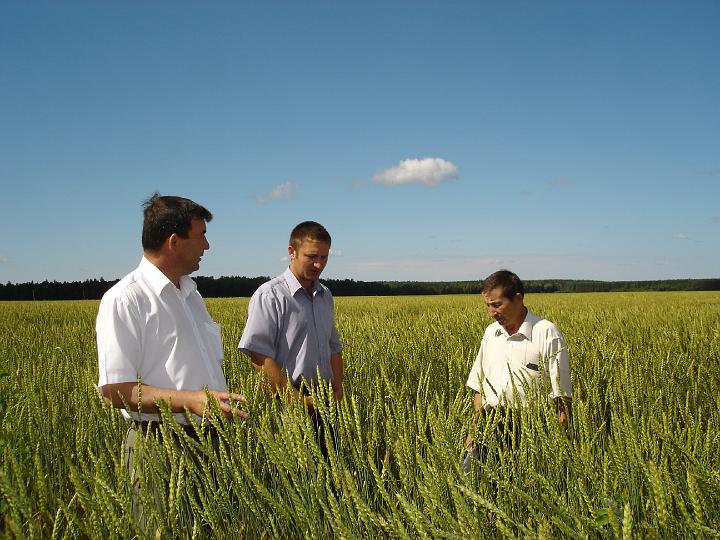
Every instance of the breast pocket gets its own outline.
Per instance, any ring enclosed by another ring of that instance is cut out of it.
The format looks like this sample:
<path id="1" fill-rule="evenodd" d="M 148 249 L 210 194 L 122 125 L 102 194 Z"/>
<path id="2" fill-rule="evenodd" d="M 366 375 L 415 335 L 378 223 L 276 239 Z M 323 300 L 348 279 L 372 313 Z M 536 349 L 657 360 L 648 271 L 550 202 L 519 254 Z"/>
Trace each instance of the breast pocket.
<path id="1" fill-rule="evenodd" d="M 530 362 L 526 362 L 515 366 L 512 370 L 511 378 L 521 396 L 525 396 L 525 390 L 533 386 L 538 378 L 539 372 L 536 365 L 534 365 Z"/>
<path id="2" fill-rule="evenodd" d="M 205 323 L 206 333 L 206 339 L 208 346 L 208 350 L 211 357 L 219 362 L 223 361 L 224 353 L 221 334 L 221 325 L 211 321 Z"/>

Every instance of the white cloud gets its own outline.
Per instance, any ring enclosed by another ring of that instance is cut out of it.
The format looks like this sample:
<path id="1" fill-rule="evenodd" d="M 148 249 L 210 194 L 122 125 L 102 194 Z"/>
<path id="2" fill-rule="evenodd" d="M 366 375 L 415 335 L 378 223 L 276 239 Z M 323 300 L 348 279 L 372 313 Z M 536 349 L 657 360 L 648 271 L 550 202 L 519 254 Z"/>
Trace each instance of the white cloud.
<path id="1" fill-rule="evenodd" d="M 280 260 L 282 262 L 288 262 L 290 260 L 288 255 L 281 257 Z"/>
<path id="2" fill-rule="evenodd" d="M 294 191 L 295 187 L 292 182 L 284 182 L 276 187 L 274 190 L 269 193 L 269 198 L 274 199 L 285 199 L 289 198 Z"/>
<path id="3" fill-rule="evenodd" d="M 550 186 L 551 185 L 567 185 L 572 184 L 572 181 L 568 179 L 564 178 L 555 178 L 549 181 Z"/>
<path id="4" fill-rule="evenodd" d="M 524 189 L 522 189 L 517 192 L 518 196 L 525 200 L 529 200 L 532 199 L 534 194 L 532 190 Z"/>
<path id="5" fill-rule="evenodd" d="M 272 200 L 288 200 L 294 192 L 296 187 L 294 183 L 288 181 L 280 184 L 267 194 L 256 196 L 256 201 L 261 204 L 264 204 Z"/>
<path id="6" fill-rule="evenodd" d="M 393 186 L 397 185 L 417 183 L 430 187 L 436 186 L 443 182 L 458 177 L 458 168 L 451 162 L 441 158 L 433 157 L 418 159 L 409 159 L 401 160 L 397 166 L 386 169 L 379 172 L 373 177 L 374 181 Z"/>
<path id="7" fill-rule="evenodd" d="M 674 239 L 679 240 L 687 240 L 688 238 L 688 237 L 685 233 L 679 232 L 673 235 Z"/>
<path id="8" fill-rule="evenodd" d="M 0 263 L 6 263 L 10 261 L 9 257 L 2 255 L 0 255 Z"/>

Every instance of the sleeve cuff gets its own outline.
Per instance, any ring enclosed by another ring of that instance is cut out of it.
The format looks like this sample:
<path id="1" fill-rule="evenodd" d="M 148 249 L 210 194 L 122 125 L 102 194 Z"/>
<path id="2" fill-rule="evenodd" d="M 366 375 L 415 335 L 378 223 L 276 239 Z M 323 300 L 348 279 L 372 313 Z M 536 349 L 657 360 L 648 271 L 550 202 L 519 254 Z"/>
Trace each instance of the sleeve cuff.
<path id="1" fill-rule="evenodd" d="M 276 361 L 276 355 L 275 351 L 274 351 L 262 346 L 256 345 L 252 343 L 242 343 L 238 345 L 239 351 L 249 357 L 254 353 L 258 354 L 275 359 Z"/>

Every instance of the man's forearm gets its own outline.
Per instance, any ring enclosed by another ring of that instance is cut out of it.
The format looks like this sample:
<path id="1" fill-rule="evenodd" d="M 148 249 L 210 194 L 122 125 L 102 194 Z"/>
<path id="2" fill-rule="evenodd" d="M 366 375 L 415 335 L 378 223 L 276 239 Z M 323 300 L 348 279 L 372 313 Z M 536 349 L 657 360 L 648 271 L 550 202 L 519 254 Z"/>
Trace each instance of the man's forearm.
<path id="1" fill-rule="evenodd" d="M 125 408 L 126 404 L 131 410 L 136 411 L 141 408 L 142 412 L 155 413 L 160 411 L 159 403 L 163 402 L 167 404 L 173 412 L 183 412 L 191 401 L 195 401 L 200 397 L 204 397 L 204 391 L 182 391 L 166 389 L 144 384 L 140 385 L 136 382 L 128 382 L 124 383 L 109 384 L 102 387 L 103 395 L 113 407 Z"/>
<path id="2" fill-rule="evenodd" d="M 284 394 L 287 390 L 289 382 L 284 370 L 283 371 L 274 359 L 257 353 L 251 353 L 251 360 L 254 368 L 265 375 L 270 387 L 271 394 Z M 314 403 L 311 395 L 303 396 L 294 386 L 290 385 L 292 394 L 295 398 L 304 402 L 310 412 L 314 411 Z"/>
<path id="3" fill-rule="evenodd" d="M 284 393 L 288 384 L 288 379 L 284 372 L 273 358 L 255 353 L 252 353 L 251 360 L 256 370 L 263 373 L 266 377 L 269 384 L 271 393 Z"/>
<path id="4" fill-rule="evenodd" d="M 473 426 L 475 425 L 484 414 L 482 394 L 478 392 L 479 393 L 475 393 L 473 401 L 474 409 L 472 420 Z M 475 428 L 471 428 L 471 432 L 467 436 L 465 442 L 465 446 L 469 448 L 473 445 L 472 429 Z"/>
<path id="5" fill-rule="evenodd" d="M 102 387 L 102 392 L 104 399 L 115 408 L 125 408 L 126 404 L 133 411 L 140 411 L 144 413 L 160 413 L 160 404 L 165 402 L 173 413 L 180 413 L 187 410 L 199 416 L 204 414 L 207 404 L 207 393 L 216 399 L 221 410 L 227 415 L 235 414 L 242 417 L 247 416 L 245 412 L 236 409 L 232 409 L 226 401 L 245 402 L 243 395 L 214 390 L 182 390 L 166 389 L 133 381 L 123 383 L 109 384 Z"/>
<path id="6" fill-rule="evenodd" d="M 342 398 L 344 374 L 344 367 L 341 353 L 336 353 L 331 355 L 330 361 L 332 372 L 332 384 L 334 393 L 338 399 Z"/>
<path id="7" fill-rule="evenodd" d="M 473 403 L 474 407 L 473 422 L 475 423 L 485 414 L 484 405 L 483 401 L 482 394 L 478 392 L 479 393 L 475 393 Z"/>

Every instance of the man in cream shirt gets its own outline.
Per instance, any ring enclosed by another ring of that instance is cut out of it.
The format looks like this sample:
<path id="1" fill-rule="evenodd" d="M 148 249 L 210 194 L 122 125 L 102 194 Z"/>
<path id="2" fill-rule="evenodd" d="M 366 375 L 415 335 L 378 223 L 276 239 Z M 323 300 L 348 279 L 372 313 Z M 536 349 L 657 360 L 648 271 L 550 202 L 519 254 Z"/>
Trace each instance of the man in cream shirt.
<path id="1" fill-rule="evenodd" d="M 571 403 L 571 386 L 567 346 L 561 332 L 554 324 L 531 312 L 524 305 L 524 287 L 517 275 L 507 270 L 501 270 L 492 274 L 483 282 L 482 295 L 489 314 L 495 321 L 485 331 L 478 354 L 467 380 L 467 386 L 474 390 L 475 420 L 492 412 L 505 408 L 511 409 L 519 405 L 526 404 L 534 395 L 525 393 L 537 389 L 542 373 L 550 390 L 548 399 L 553 400 L 562 426 L 567 429 Z M 477 452 L 473 446 L 472 436 L 468 435 L 465 446 Z M 469 467 L 467 459 L 464 466 Z"/>

